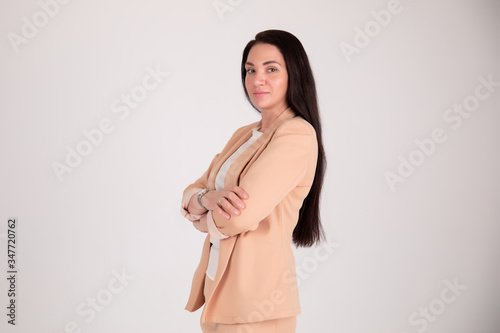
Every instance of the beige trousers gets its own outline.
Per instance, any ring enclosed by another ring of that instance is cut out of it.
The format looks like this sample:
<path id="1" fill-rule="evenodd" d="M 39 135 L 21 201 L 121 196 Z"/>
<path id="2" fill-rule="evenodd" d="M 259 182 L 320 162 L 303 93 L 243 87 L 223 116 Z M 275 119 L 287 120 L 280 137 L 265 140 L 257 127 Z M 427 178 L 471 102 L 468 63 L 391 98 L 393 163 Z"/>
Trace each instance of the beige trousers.
<path id="1" fill-rule="evenodd" d="M 203 333 L 295 333 L 296 329 L 296 322 L 297 316 L 282 318 L 272 320 L 268 320 L 260 322 L 256 322 L 240 324 L 224 324 L 209 322 L 202 323 L 201 328 Z M 205 280 L 204 291 L 205 299 L 209 299 L 213 291 L 214 284 L 212 280 L 205 275 Z"/>

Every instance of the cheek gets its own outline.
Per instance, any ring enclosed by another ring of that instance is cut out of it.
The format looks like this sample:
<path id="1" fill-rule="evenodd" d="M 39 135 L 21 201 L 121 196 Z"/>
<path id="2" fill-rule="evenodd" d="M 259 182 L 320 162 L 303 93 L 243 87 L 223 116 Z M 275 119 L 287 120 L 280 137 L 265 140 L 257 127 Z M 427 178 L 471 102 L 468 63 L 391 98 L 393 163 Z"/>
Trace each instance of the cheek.
<path id="1" fill-rule="evenodd" d="M 251 81 L 248 76 L 246 76 L 245 81 L 245 87 L 248 93 L 250 93 L 251 89 L 250 90 L 251 86 Z"/>
<path id="2" fill-rule="evenodd" d="M 284 94 L 286 94 L 287 90 L 288 80 L 288 78 L 282 78 L 279 83 L 279 87 L 281 92 Z"/>

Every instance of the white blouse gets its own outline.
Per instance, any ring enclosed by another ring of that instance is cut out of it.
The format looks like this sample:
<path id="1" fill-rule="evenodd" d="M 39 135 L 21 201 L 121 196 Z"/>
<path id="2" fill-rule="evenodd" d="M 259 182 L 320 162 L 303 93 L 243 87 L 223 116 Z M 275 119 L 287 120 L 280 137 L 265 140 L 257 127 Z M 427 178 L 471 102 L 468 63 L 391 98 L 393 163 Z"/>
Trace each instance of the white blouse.
<path id="1" fill-rule="evenodd" d="M 207 217 L 207 222 L 210 235 L 210 241 L 212 244 L 210 251 L 208 267 L 205 274 L 212 280 L 214 280 L 218 265 L 220 243 L 220 239 L 227 238 L 227 236 L 223 236 L 215 227 L 215 225 L 211 216 L 211 212 L 210 211 Z M 244 143 L 224 162 L 216 176 L 215 183 L 215 190 L 220 190 L 224 188 L 224 184 L 225 176 L 232 163 L 238 158 L 243 151 L 260 137 L 263 133 L 258 131 L 258 127 L 253 130 L 252 136 Z M 216 232 L 218 236 L 213 235 Z"/>

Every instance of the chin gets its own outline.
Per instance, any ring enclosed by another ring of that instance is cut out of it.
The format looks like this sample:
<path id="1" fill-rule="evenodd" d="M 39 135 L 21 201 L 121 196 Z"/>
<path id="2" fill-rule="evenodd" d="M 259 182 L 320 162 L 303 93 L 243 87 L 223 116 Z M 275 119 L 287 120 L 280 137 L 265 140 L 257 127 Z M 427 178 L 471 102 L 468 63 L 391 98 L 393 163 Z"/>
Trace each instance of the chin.
<path id="1" fill-rule="evenodd" d="M 268 103 L 263 103 L 260 101 L 252 101 L 253 105 L 260 110 L 263 109 L 267 109 L 265 108 L 269 107 Z"/>

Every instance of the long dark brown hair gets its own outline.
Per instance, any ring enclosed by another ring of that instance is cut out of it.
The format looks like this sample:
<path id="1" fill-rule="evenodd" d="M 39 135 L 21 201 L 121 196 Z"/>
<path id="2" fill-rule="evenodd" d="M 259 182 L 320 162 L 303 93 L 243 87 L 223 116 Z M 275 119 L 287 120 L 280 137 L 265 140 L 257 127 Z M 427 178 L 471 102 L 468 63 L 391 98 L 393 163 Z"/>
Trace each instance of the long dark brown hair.
<path id="1" fill-rule="evenodd" d="M 258 43 L 270 44 L 276 46 L 282 54 L 285 61 L 288 74 L 288 83 L 286 99 L 289 107 L 298 115 L 302 117 L 312 125 L 316 132 L 318 147 L 318 157 L 314 180 L 311 188 L 300 209 L 298 222 L 293 232 L 293 242 L 298 247 L 310 247 L 324 239 L 324 232 L 320 218 L 320 198 L 326 166 L 326 160 L 322 138 L 321 122 L 319 113 L 315 83 L 307 55 L 300 41 L 293 35 L 288 32 L 280 30 L 267 30 L 259 33 L 246 46 L 243 52 L 241 67 L 241 78 L 246 97 L 255 109 L 260 112 L 252 103 L 245 87 L 246 70 L 245 65 L 251 48 Z"/>

